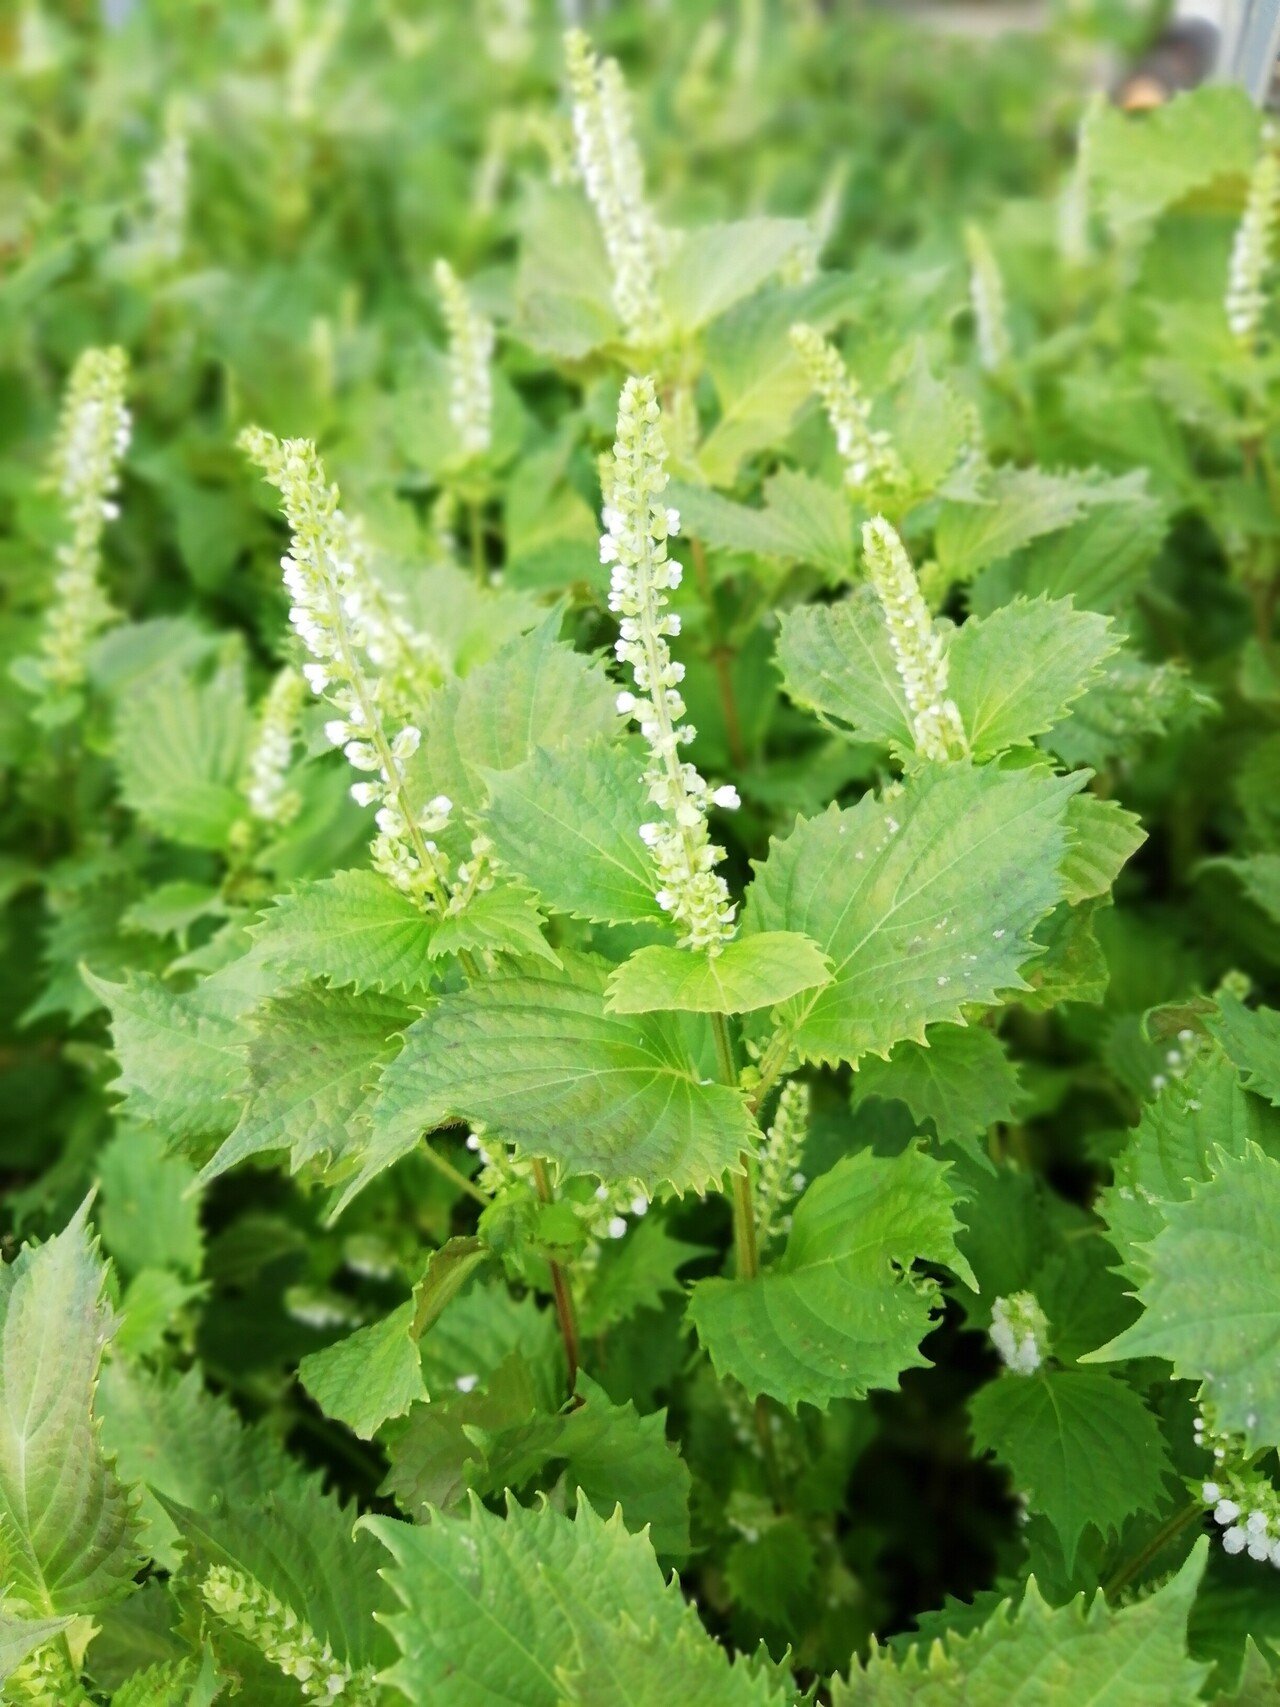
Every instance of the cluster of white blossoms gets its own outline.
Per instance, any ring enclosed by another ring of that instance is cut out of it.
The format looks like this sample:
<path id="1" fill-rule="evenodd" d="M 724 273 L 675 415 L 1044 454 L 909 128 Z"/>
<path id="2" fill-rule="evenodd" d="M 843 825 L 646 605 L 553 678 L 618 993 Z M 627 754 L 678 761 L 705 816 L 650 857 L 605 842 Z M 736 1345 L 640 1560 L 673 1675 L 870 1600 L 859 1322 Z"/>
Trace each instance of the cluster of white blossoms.
<path id="1" fill-rule="evenodd" d="M 628 1217 L 643 1217 L 650 1207 L 650 1198 L 634 1185 L 601 1183 L 587 1202 L 570 1199 L 586 1234 L 586 1243 L 577 1260 L 578 1267 L 591 1267 L 596 1263 L 606 1243 L 623 1238 L 629 1228 Z M 533 1162 L 515 1156 L 507 1145 L 488 1143 L 479 1132 L 471 1132 L 465 1140 L 466 1147 L 483 1164 L 475 1180 L 479 1189 L 492 1197 L 516 1185 L 535 1190 Z"/>
<path id="2" fill-rule="evenodd" d="M 1253 343 L 1267 302 L 1264 288 L 1270 267 L 1278 213 L 1280 209 L 1280 155 L 1274 130 L 1269 124 L 1263 129 L 1261 150 L 1250 177 L 1244 213 L 1235 234 L 1229 264 L 1225 303 L 1226 318 L 1233 336 L 1243 344 Z"/>
<path id="3" fill-rule="evenodd" d="M 247 764 L 246 797 L 252 814 L 259 822 L 283 827 L 295 818 L 301 806 L 301 796 L 287 784 L 287 775 L 292 761 L 298 723 L 308 686 L 297 668 L 287 666 L 279 671 L 264 698 Z"/>
<path id="4" fill-rule="evenodd" d="M 180 258 L 185 241 L 188 213 L 190 174 L 189 144 L 186 129 L 177 112 L 173 110 L 167 119 L 165 134 L 160 149 L 145 165 L 143 178 L 149 218 L 146 242 L 159 259 L 172 264 Z"/>
<path id="5" fill-rule="evenodd" d="M 601 563 L 612 564 L 609 608 L 620 616 L 616 657 L 631 668 L 636 692 L 624 691 L 616 699 L 619 714 L 635 719 L 652 755 L 644 776 L 650 798 L 664 816 L 639 828 L 659 872 L 658 903 L 682 930 L 681 945 L 715 955 L 734 934 L 734 910 L 725 881 L 714 871 L 725 851 L 710 842 L 706 815 L 711 804 L 731 811 L 741 802 L 732 785 L 711 790 L 694 766 L 681 760 L 680 749 L 696 735 L 692 726 L 681 723 L 687 709 L 678 688 L 685 669 L 671 657 L 667 639 L 680 631 L 680 617 L 668 612 L 668 593 L 680 583 L 682 566 L 667 556 L 667 538 L 678 531 L 679 517 L 662 502 L 668 479 L 660 413 L 651 379 L 631 377 L 621 393 L 612 460 L 605 473 Z"/>
<path id="6" fill-rule="evenodd" d="M 492 442 L 492 386 L 491 363 L 495 339 L 493 323 L 479 313 L 448 262 L 442 258 L 435 263 L 434 276 L 449 339 L 450 420 L 457 433 L 464 456 L 469 459 L 487 454 Z"/>
<path id="7" fill-rule="evenodd" d="M 1088 261 L 1091 250 L 1090 238 L 1092 158 L 1094 134 L 1098 120 L 1106 106 L 1106 98 L 1096 91 L 1087 104 L 1077 127 L 1075 158 L 1063 188 L 1058 205 L 1058 235 L 1060 252 L 1069 267 L 1079 268 Z"/>
<path id="8" fill-rule="evenodd" d="M 119 467 L 130 442 L 131 417 L 124 398 L 129 364 L 122 348 L 86 349 L 75 363 L 66 389 L 50 474 L 66 506 L 71 536 L 57 550 L 58 569 L 43 632 L 38 670 L 43 685 L 56 693 L 71 690 L 83 683 L 89 646 L 98 633 L 116 617 L 101 584 L 101 541 L 105 524 L 120 514 L 113 497 L 118 487 Z"/>
<path id="9" fill-rule="evenodd" d="M 970 271 L 970 298 L 981 365 L 989 371 L 997 371 L 1009 360 L 1012 348 L 1007 319 L 1007 309 L 1004 283 L 998 262 L 983 231 L 974 224 L 965 227 L 965 241 Z"/>
<path id="10" fill-rule="evenodd" d="M 845 470 L 845 483 L 858 495 L 898 484 L 904 475 L 901 464 L 887 433 L 870 427 L 870 403 L 850 375 L 837 349 L 812 326 L 801 323 L 791 326 L 790 339 L 827 414 Z"/>
<path id="11" fill-rule="evenodd" d="M 355 1674 L 294 1612 L 253 1577 L 226 1566 L 210 1566 L 201 1584 L 202 1599 L 212 1614 L 235 1631 L 276 1668 L 299 1684 L 302 1696 L 308 1701 L 362 1704 L 371 1699 L 371 1677 Z"/>
<path id="12" fill-rule="evenodd" d="M 377 590 L 358 537 L 340 508 L 338 490 L 327 481 L 313 444 L 306 440 L 279 440 L 255 427 L 241 434 L 240 445 L 280 492 L 292 536 L 290 553 L 282 559 L 283 581 L 292 598 L 290 620 L 312 659 L 302 670 L 313 693 L 325 696 L 339 715 L 324 725 L 327 737 L 365 777 L 350 789 L 358 805 L 376 808 L 377 835 L 371 847 L 374 867 L 421 905 L 443 913 L 447 905 L 447 858 L 434 840 L 447 823 L 453 805 L 444 795 L 414 807 L 404 768 L 420 746 L 421 730 L 409 721 L 389 735 L 387 724 L 404 716 L 393 668 L 401 642 L 387 632 L 385 596 Z"/>
<path id="13" fill-rule="evenodd" d="M 942 640 L 922 596 L 911 562 L 898 534 L 881 515 L 863 524 L 863 543 L 868 576 L 884 610 L 890 644 L 907 703 L 916 748 L 923 758 L 942 762 L 967 755 L 969 743 L 957 707 L 948 694 L 948 668 Z"/>
<path id="14" fill-rule="evenodd" d="M 994 1299 L 989 1335 L 1005 1366 L 1018 1375 L 1029 1376 L 1040 1368 L 1048 1351 L 1048 1322 L 1044 1312 L 1033 1294 L 1025 1291 Z"/>
<path id="15" fill-rule="evenodd" d="M 1222 1545 L 1228 1554 L 1246 1553 L 1251 1558 L 1280 1568 L 1280 1494 L 1267 1476 L 1250 1464 L 1246 1446 L 1241 1436 L 1216 1430 L 1201 1412 L 1196 1416 L 1194 1428 L 1196 1446 L 1212 1451 L 1215 1462 L 1213 1476 L 1201 1485 L 1201 1499 L 1222 1529 Z"/>
<path id="16" fill-rule="evenodd" d="M 660 230 L 645 199 L 642 161 L 632 132 L 629 97 L 619 64 L 611 57 L 595 55 L 584 32 L 571 29 L 564 39 L 578 168 L 596 215 L 612 271 L 614 303 L 629 341 L 643 347 L 657 346 L 665 337 L 665 317 L 657 285 L 662 248 Z"/>
<path id="17" fill-rule="evenodd" d="M 762 1250 L 774 1233 L 784 1234 L 790 1231 L 791 1215 L 779 1212 L 803 1190 L 807 1182 L 798 1165 L 808 1130 L 811 1099 L 809 1085 L 793 1077 L 784 1082 L 772 1120 L 758 1149 L 758 1167 L 754 1204 L 758 1245 Z"/>

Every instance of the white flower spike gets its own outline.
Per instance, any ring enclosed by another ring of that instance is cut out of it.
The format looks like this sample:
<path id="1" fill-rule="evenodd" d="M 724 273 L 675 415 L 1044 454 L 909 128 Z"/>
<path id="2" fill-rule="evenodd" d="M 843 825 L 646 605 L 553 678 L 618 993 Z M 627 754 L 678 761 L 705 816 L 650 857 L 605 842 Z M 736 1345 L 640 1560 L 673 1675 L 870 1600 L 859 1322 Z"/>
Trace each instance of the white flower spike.
<path id="1" fill-rule="evenodd" d="M 478 312 L 447 260 L 436 261 L 434 276 L 449 337 L 450 419 L 458 435 L 464 457 L 471 459 L 488 453 L 492 443 L 492 387 L 491 364 L 495 340 L 493 324 Z"/>
<path id="2" fill-rule="evenodd" d="M 292 761 L 298 721 L 307 691 L 307 684 L 298 670 L 286 665 L 276 676 L 263 701 L 254 742 L 249 756 L 246 794 L 251 813 L 260 823 L 282 827 L 293 821 L 301 807 L 301 797 L 287 786 L 287 773 Z"/>
<path id="3" fill-rule="evenodd" d="M 1008 325 L 1004 282 L 997 259 L 983 231 L 970 223 L 965 230 L 965 241 L 970 267 L 970 295 L 981 365 L 988 371 L 997 371 L 1009 361 L 1012 348 Z"/>
<path id="4" fill-rule="evenodd" d="M 1005 1366 L 1013 1373 L 1029 1377 L 1040 1368 L 1048 1351 L 1048 1320 L 1034 1295 L 1028 1292 L 1020 1292 L 1006 1297 L 997 1297 L 993 1303 L 990 1337 Z"/>
<path id="5" fill-rule="evenodd" d="M 923 598 L 911 562 L 898 534 L 884 518 L 877 516 L 863 525 L 863 542 L 868 575 L 884 610 L 890 643 L 908 707 L 916 749 L 923 758 L 943 762 L 965 756 L 969 746 L 958 709 L 948 694 L 948 668 L 942 641 Z"/>
<path id="6" fill-rule="evenodd" d="M 40 677 L 47 689 L 60 694 L 76 688 L 84 681 L 88 649 L 97 634 L 117 617 L 101 585 L 101 541 L 106 523 L 119 515 L 114 500 L 119 468 L 131 438 L 131 417 L 125 401 L 128 363 L 122 348 L 84 350 L 73 368 L 65 394 L 50 476 L 65 502 L 71 537 L 57 549 L 59 567 L 41 641 Z"/>
<path id="7" fill-rule="evenodd" d="M 791 327 L 790 340 L 828 416 L 845 469 L 845 484 L 858 496 L 900 483 L 904 471 L 887 433 L 869 426 L 870 404 L 847 370 L 836 348 L 810 325 L 799 323 Z"/>
<path id="8" fill-rule="evenodd" d="M 645 200 L 642 163 L 632 131 L 629 97 L 618 61 L 594 53 L 584 32 L 572 30 L 565 35 L 565 54 L 579 172 L 596 215 L 612 271 L 614 303 L 630 343 L 645 348 L 657 347 L 666 336 L 665 318 L 657 286 L 662 235 Z"/>
<path id="9" fill-rule="evenodd" d="M 616 656 L 631 668 L 636 691 L 619 696 L 619 713 L 635 719 L 652 755 L 644 776 L 650 798 L 662 814 L 661 820 L 641 826 L 640 835 L 653 854 L 659 877 L 658 902 L 681 929 L 681 945 L 715 955 L 734 934 L 734 910 L 725 882 L 714 869 L 725 853 L 708 839 L 707 810 L 713 795 L 695 767 L 681 760 L 680 749 L 694 738 L 695 730 L 682 722 L 686 708 L 678 686 L 685 671 L 672 657 L 666 640 L 678 630 L 678 619 L 667 613 L 668 593 L 680 583 L 681 565 L 667 557 L 667 542 L 680 518 L 662 502 L 667 476 L 660 415 L 652 379 L 632 377 L 621 393 L 613 458 L 606 472 L 601 562 L 613 564 L 609 607 L 621 617 Z M 726 788 L 716 790 L 716 804 L 728 806 L 736 791 Z"/>
<path id="10" fill-rule="evenodd" d="M 1274 129 L 1269 124 L 1263 129 L 1261 150 L 1251 174 L 1244 212 L 1236 232 L 1230 257 L 1225 302 L 1226 317 L 1233 336 L 1246 348 L 1254 344 L 1266 303 L 1265 287 L 1271 264 L 1271 255 L 1280 207 L 1280 154 Z"/>

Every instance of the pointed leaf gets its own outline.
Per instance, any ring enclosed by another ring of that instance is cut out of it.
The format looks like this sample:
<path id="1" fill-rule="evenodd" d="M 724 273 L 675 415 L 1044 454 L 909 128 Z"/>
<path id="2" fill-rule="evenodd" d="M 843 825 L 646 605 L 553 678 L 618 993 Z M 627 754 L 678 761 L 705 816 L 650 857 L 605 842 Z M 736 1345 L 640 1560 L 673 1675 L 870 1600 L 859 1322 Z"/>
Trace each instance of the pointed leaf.
<path id="1" fill-rule="evenodd" d="M 323 979 L 334 985 L 409 997 L 422 996 L 431 988 L 434 972 L 430 954 L 432 927 L 425 914 L 391 884 L 372 870 L 349 870 L 322 880 L 303 883 L 275 900 L 253 929 L 255 958 L 297 979 Z"/>
<path id="2" fill-rule="evenodd" d="M 984 1134 L 993 1123 L 1010 1121 L 1021 1092 L 1017 1072 L 994 1033 L 982 1026 L 937 1025 L 929 1028 L 924 1044 L 908 1041 L 896 1045 L 888 1058 L 866 1057 L 854 1077 L 853 1100 L 856 1106 L 872 1096 L 903 1101 L 917 1122 L 932 1120 L 940 1140 L 958 1142 Z"/>
<path id="3" fill-rule="evenodd" d="M 732 940 L 714 957 L 664 945 L 640 948 L 609 977 L 607 1009 L 618 1014 L 673 1010 L 733 1014 L 773 1006 L 795 994 L 830 982 L 832 975 L 828 958 L 806 937 L 796 932 L 761 932 Z"/>
<path id="4" fill-rule="evenodd" d="M 824 1409 L 832 1398 L 862 1398 L 873 1388 L 895 1388 L 901 1371 L 928 1363 L 918 1350 L 941 1299 L 935 1282 L 909 1273 L 917 1258 L 948 1266 L 972 1283 L 971 1271 L 954 1244 L 958 1226 L 946 1168 L 915 1146 L 890 1159 L 863 1152 L 843 1160 L 809 1187 L 797 1204 L 784 1255 L 758 1278 L 747 1280 L 706 1279 L 694 1283 L 688 1311 L 721 1379 L 736 1379 L 752 1397 L 764 1392 L 794 1409 L 802 1400 Z"/>
<path id="5" fill-rule="evenodd" d="M 1000 991 L 1027 988 L 1019 970 L 1036 947 L 1030 934 L 1064 892 L 1059 868 L 1068 845 L 1064 817 L 1068 801 L 1084 779 L 954 765 L 931 767 L 910 778 L 888 803 L 868 795 L 850 810 L 829 809 L 822 817 L 799 821 L 789 839 L 773 842 L 749 892 L 746 915 L 749 930 L 791 929 L 806 933 L 834 962 L 835 981 L 789 1002 L 781 1014 L 803 1056 L 818 1061 L 856 1060 L 865 1053 L 885 1054 L 903 1039 L 923 1040 L 929 1023 L 959 1020 L 967 1004 L 993 1002 Z"/>

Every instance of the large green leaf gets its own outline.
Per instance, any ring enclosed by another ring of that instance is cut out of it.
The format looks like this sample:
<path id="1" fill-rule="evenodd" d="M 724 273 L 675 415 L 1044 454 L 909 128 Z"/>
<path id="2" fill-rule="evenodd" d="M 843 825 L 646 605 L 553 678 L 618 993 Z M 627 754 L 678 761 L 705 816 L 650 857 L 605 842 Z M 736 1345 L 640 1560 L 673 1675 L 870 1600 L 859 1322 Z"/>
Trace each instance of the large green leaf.
<path id="1" fill-rule="evenodd" d="M 233 824 L 245 814 L 242 775 L 252 723 L 246 701 L 242 663 L 236 659 L 218 669 L 205 683 L 177 670 L 158 673 L 122 701 L 117 721 L 115 747 L 123 799 L 148 825 L 176 841 L 202 848 L 223 849 Z"/>
<path id="2" fill-rule="evenodd" d="M 781 1015 L 806 1059 L 829 1062 L 882 1053 L 909 1038 L 923 1043 L 927 1024 L 960 1020 L 966 1005 L 993 1002 L 999 992 L 1027 988 L 1019 970 L 1036 948 L 1030 933 L 1064 893 L 1060 866 L 1068 843 L 1064 818 L 1068 801 L 1084 779 L 956 765 L 924 769 L 886 802 L 868 795 L 853 808 L 801 821 L 787 840 L 773 842 L 749 892 L 746 915 L 748 929 L 802 931 L 829 955 L 836 969 L 833 983 L 786 1003 Z"/>
<path id="3" fill-rule="evenodd" d="M 642 779 L 644 761 L 632 746 L 599 742 L 566 756 L 539 749 L 524 763 L 489 778 L 490 798 L 484 825 L 504 866 L 523 876 L 551 909 L 597 922 L 623 923 L 664 917 L 654 897 L 659 884 L 651 859 L 638 833 L 640 824 L 653 814 Z"/>
<path id="4" fill-rule="evenodd" d="M 1165 1494 L 1164 1478 L 1173 1471 L 1159 1426 L 1140 1396 L 1121 1377 L 1087 1370 L 1042 1368 L 1032 1375 L 1006 1374 L 982 1387 L 969 1403 L 975 1445 L 1008 1464 L 1017 1491 L 1026 1497 L 1031 1510 L 1045 1514 L 1059 1536 L 1068 1570 L 1072 1570 L 1083 1531 L 1092 1525 L 1104 1538 L 1115 1536 L 1126 1518 L 1138 1510 L 1157 1511 Z"/>
<path id="5" fill-rule="evenodd" d="M 1107 218 L 1120 225 L 1140 225 L 1217 177 L 1245 176 L 1253 166 L 1257 145 L 1259 116 L 1241 88 L 1218 85 L 1177 94 L 1174 99 L 1142 115 L 1103 107 L 1090 136 L 1090 177 Z"/>
<path id="6" fill-rule="evenodd" d="M 275 900 L 253 930 L 255 958 L 295 980 L 323 979 L 335 985 L 414 997 L 430 990 L 434 971 L 430 950 L 433 929 L 425 914 L 384 878 L 369 870 L 353 870 L 301 884 Z"/>
<path id="7" fill-rule="evenodd" d="M 571 1521 L 547 1505 L 531 1510 L 510 1503 L 504 1520 L 474 1501 L 468 1518 L 437 1517 L 425 1525 L 410 1525 L 379 1516 L 360 1520 L 389 1550 L 394 1562 L 387 1574 L 401 1607 L 388 1621 L 401 1657 L 383 1678 L 410 1699 L 443 1707 L 591 1707 L 607 1703 L 667 1700 L 675 1677 L 683 1707 L 789 1707 L 789 1697 L 760 1674 L 730 1663 L 727 1654 L 707 1635 L 674 1581 L 666 1584 L 647 1538 L 627 1533 L 620 1512 L 604 1521 L 583 1501 Z"/>
<path id="8" fill-rule="evenodd" d="M 359 1175 L 348 1195 L 412 1148 L 423 1132 L 456 1119 L 477 1122 L 527 1153 L 554 1159 L 570 1173 L 594 1173 L 607 1180 L 636 1180 L 651 1191 L 664 1182 L 681 1191 L 706 1189 L 752 1141 L 755 1126 L 738 1091 L 706 1081 L 693 1063 L 677 1021 L 664 1015 L 609 1015 L 604 1006 L 604 968 L 578 959 L 564 974 L 521 971 L 488 979 L 482 986 L 447 995 L 406 1032 L 404 1049 L 384 1072 L 370 1107 L 372 1133 Z"/>
<path id="9" fill-rule="evenodd" d="M 377 1322 L 366 1325 L 328 1347 L 304 1357 L 299 1364 L 298 1379 L 324 1413 L 346 1424 L 356 1435 L 369 1440 L 387 1420 L 402 1416 L 413 1404 L 428 1398 L 417 1343 L 413 1332 L 414 1306 L 411 1300 Z"/>
<path id="10" fill-rule="evenodd" d="M 904 1102 L 917 1122 L 932 1120 L 940 1141 L 963 1141 L 985 1133 L 992 1124 L 1010 1121 L 1020 1093 L 1017 1073 L 995 1033 L 983 1027 L 945 1024 L 929 1028 L 924 1044 L 908 1040 L 896 1045 L 887 1059 L 870 1056 L 862 1061 L 854 1078 L 853 1095 L 855 1106 L 873 1096 Z"/>
<path id="11" fill-rule="evenodd" d="M 136 1516 L 130 1500 L 103 1453 L 95 1420 L 95 1396 L 103 1349 L 113 1329 L 112 1315 L 102 1296 L 106 1273 L 88 1233 L 86 1200 L 63 1232 L 40 1245 L 27 1245 L 0 1272 L 0 1568 L 8 1609 L 38 1618 L 94 1612 L 127 1593 L 140 1562 Z"/>
<path id="12" fill-rule="evenodd" d="M 396 1052 L 399 1034 L 411 1018 L 409 1010 L 392 998 L 310 986 L 265 1002 L 251 1017 L 246 1053 L 248 1068 L 247 1099 L 237 1125 L 199 1175 L 202 1183 L 208 1183 L 252 1155 L 287 1150 L 291 1172 L 314 1162 L 341 1156 L 358 1144 L 361 1132 L 358 1114 L 383 1062 Z"/>
<path id="13" fill-rule="evenodd" d="M 1084 1360 L 1093 1362 L 1129 1357 L 1166 1357 L 1179 1377 L 1200 1381 L 1221 1428 L 1242 1433 L 1254 1448 L 1280 1446 L 1280 1365 L 1273 1354 L 1280 1332 L 1280 1163 L 1251 1143 L 1238 1155 L 1216 1152 L 1209 1180 L 1196 1184 L 1185 1201 L 1165 1205 L 1163 1227 L 1142 1253 L 1144 1268 L 1136 1291 L 1143 1313 L 1130 1327 Z"/>
<path id="14" fill-rule="evenodd" d="M 830 982 L 831 972 L 828 960 L 810 940 L 797 932 L 763 932 L 734 939 L 715 957 L 657 944 L 639 949 L 611 975 L 607 988 L 609 1010 L 618 1014 L 673 1010 L 733 1014 L 771 1007 L 804 990 Z"/>
<path id="15" fill-rule="evenodd" d="M 809 1187 L 797 1204 L 784 1254 L 756 1279 L 701 1279 L 692 1289 L 689 1310 L 700 1339 L 721 1378 L 737 1380 L 751 1396 L 766 1392 L 794 1409 L 802 1400 L 823 1408 L 834 1398 L 863 1398 L 873 1388 L 894 1388 L 902 1371 L 928 1363 L 918 1349 L 933 1320 L 940 1297 L 936 1282 L 910 1272 L 917 1259 L 948 1266 L 974 1285 L 970 1269 L 956 1247 L 955 1199 L 944 1167 L 916 1146 L 890 1159 L 865 1151 L 841 1161 Z"/>
<path id="16" fill-rule="evenodd" d="M 1187 1621 L 1205 1565 L 1208 1543 L 1203 1537 L 1177 1575 L 1154 1594 L 1113 1611 L 1099 1592 L 1087 1607 L 1084 1596 L 1065 1607 L 1050 1607 L 1032 1577 L 1016 1611 L 1007 1601 L 975 1632 L 938 1641 L 927 1650 L 913 1646 L 904 1660 L 877 1649 L 865 1667 L 855 1665 L 849 1681 L 833 1680 L 832 1707 L 950 1707 L 1057 1707 L 1058 1702 L 1112 1707 L 1164 1707 L 1196 1701 L 1210 1667 L 1192 1661 L 1187 1654 Z"/>
<path id="17" fill-rule="evenodd" d="M 976 759 L 990 757 L 1050 730 L 1094 680 L 1103 662 L 1118 645 L 1107 618 L 1090 611 L 1076 611 L 1068 600 L 1016 599 L 984 618 L 972 618 L 951 634 L 947 655 L 951 690 Z"/>
<path id="18" fill-rule="evenodd" d="M 855 738 L 890 746 L 904 754 L 915 751 L 911 720 L 903 685 L 894 661 L 881 601 L 866 583 L 837 605 L 804 605 L 784 616 L 778 646 L 778 662 L 788 694 L 795 702 L 826 718 L 838 719 Z"/>
<path id="19" fill-rule="evenodd" d="M 1120 806 L 1118 802 L 1086 792 L 1074 797 L 1068 805 L 1067 822 L 1073 839 L 1062 868 L 1066 884 L 1065 900 L 1073 906 L 1108 893 L 1123 866 L 1147 839 L 1137 817 Z"/>
<path id="20" fill-rule="evenodd" d="M 935 537 L 935 548 L 941 568 L 952 579 L 971 577 L 986 565 L 1009 555 L 1035 538 L 1062 529 L 1079 519 L 1098 498 L 1101 483 L 1095 474 L 1075 471 L 1056 474 L 1037 468 L 1002 467 L 989 476 L 981 502 L 942 501 Z"/>
<path id="21" fill-rule="evenodd" d="M 755 290 L 812 241 L 812 231 L 806 221 L 759 217 L 719 224 L 701 224 L 691 231 L 668 234 L 666 249 L 669 257 L 659 282 L 660 293 L 678 328 L 691 333 Z"/>

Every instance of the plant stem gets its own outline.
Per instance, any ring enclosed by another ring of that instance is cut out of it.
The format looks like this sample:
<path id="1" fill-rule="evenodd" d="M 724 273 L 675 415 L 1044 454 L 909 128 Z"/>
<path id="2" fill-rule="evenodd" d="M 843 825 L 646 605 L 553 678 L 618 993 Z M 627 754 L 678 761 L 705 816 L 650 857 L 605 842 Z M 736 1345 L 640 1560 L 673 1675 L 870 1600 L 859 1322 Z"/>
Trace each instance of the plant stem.
<path id="1" fill-rule="evenodd" d="M 742 1279 L 755 1278 L 758 1273 L 758 1253 L 750 1170 L 751 1154 L 745 1150 L 740 1157 L 741 1172 L 731 1176 L 731 1197 L 737 1274 Z M 732 1042 L 724 1014 L 712 1013 L 711 1018 L 721 1078 L 728 1085 L 736 1085 L 737 1077 Z"/>
<path id="2" fill-rule="evenodd" d="M 430 1144 L 424 1140 L 423 1149 L 426 1158 L 433 1167 L 465 1194 L 485 1208 L 489 1205 L 490 1199 L 474 1182 L 433 1149 Z"/>
<path id="3" fill-rule="evenodd" d="M 548 1258 L 556 1311 L 565 1351 L 570 1393 L 575 1389 L 579 1363 L 579 1335 L 572 1295 L 564 1268 L 557 1262 Z M 532 1164 L 535 1186 L 541 1202 L 550 1203 L 553 1199 L 545 1164 L 540 1158 L 535 1158 Z"/>
<path id="4" fill-rule="evenodd" d="M 1102 1592 L 1108 1600 L 1112 1599 L 1184 1529 L 1203 1515 L 1205 1507 L 1196 1500 L 1174 1514 L 1139 1552 L 1119 1567 L 1102 1585 Z"/>

